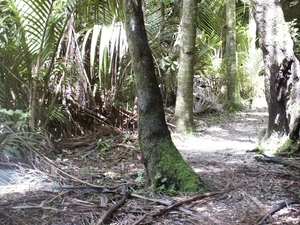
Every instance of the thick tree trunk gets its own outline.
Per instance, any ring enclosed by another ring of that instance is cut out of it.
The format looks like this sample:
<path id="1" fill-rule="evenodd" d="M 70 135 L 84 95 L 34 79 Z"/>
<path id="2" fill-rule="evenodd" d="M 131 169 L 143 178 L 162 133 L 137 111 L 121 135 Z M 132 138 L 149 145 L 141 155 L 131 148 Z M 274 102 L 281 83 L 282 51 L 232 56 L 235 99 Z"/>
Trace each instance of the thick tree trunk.
<path id="1" fill-rule="evenodd" d="M 236 42 L 236 0 L 227 0 L 226 5 L 226 27 L 227 31 L 226 38 L 226 61 L 227 83 L 227 90 L 228 102 L 227 107 L 230 109 L 237 110 L 241 108 L 242 106 L 240 93 L 239 82 L 239 77 L 237 73 L 237 65 Z"/>
<path id="2" fill-rule="evenodd" d="M 290 132 L 297 130 L 295 126 L 299 118 L 299 102 L 300 98 L 299 69 L 299 62 L 294 53 L 293 46 L 293 42 L 290 35 L 288 27 L 284 19 L 283 12 L 278 0 L 260 1 L 262 0 L 253 0 L 253 9 L 254 17 L 256 21 L 258 29 L 259 39 L 260 46 L 263 52 L 264 62 L 266 99 L 268 104 L 269 120 L 266 136 L 267 139 L 274 135 L 280 138 L 290 136 L 295 140 L 299 138 L 299 134 L 295 136 L 295 132 Z"/>
<path id="3" fill-rule="evenodd" d="M 155 73 L 155 69 L 151 52 L 147 39 L 143 18 L 143 14 L 141 6 L 141 0 L 124 0 L 124 8 L 126 21 L 125 26 L 134 73 L 136 74 L 136 84 L 138 95 L 138 128 L 139 142 L 142 153 L 142 159 L 144 164 L 149 185 L 151 185 L 155 188 L 164 187 L 166 190 L 172 188 L 176 190 L 187 192 L 203 191 L 207 190 L 207 187 L 200 178 L 184 160 L 179 152 L 173 143 L 165 121 L 162 99 Z"/>
<path id="4" fill-rule="evenodd" d="M 193 87 L 194 69 L 195 61 L 194 63 L 195 53 L 195 45 L 197 22 L 197 0 L 184 0 L 183 2 L 181 24 L 180 40 L 181 46 L 180 55 L 178 76 L 176 104 L 175 111 L 175 118 L 176 132 L 180 133 L 192 131 L 194 127 L 193 120 Z"/>

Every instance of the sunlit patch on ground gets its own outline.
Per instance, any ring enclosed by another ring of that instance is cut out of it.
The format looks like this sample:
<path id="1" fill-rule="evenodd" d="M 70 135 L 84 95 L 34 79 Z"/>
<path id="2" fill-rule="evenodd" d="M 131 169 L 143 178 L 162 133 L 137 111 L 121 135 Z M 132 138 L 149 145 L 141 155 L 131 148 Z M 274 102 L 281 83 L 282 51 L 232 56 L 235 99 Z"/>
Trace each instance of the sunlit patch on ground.
<path id="1" fill-rule="evenodd" d="M 26 193 L 27 191 L 46 190 L 51 186 L 55 185 L 51 182 L 51 178 L 46 174 L 37 169 L 24 168 L 20 166 L 19 168 L 2 166 L 0 168 L 0 196 L 11 193 Z"/>

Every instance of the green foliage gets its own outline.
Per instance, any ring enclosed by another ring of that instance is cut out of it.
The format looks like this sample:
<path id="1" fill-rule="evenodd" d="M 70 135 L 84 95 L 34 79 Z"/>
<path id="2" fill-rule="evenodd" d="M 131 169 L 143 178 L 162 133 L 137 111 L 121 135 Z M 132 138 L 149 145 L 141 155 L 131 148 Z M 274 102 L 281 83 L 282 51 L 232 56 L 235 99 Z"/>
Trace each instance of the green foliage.
<path id="1" fill-rule="evenodd" d="M 78 26 L 76 32 L 80 35 L 78 40 L 81 48 L 81 57 L 84 61 L 86 71 L 91 78 L 91 87 L 94 96 L 100 95 L 104 99 L 106 100 L 106 110 L 110 111 L 110 107 L 117 101 L 120 102 L 129 103 L 133 102 L 135 96 L 134 87 L 134 82 L 129 78 L 132 74 L 129 66 L 130 64 L 130 60 L 128 56 L 128 49 L 123 21 L 124 21 L 124 17 L 121 5 L 122 5 L 121 1 L 103 1 L 99 2 L 81 1 L 77 9 L 78 14 L 77 21 Z"/>
<path id="2" fill-rule="evenodd" d="M 67 158 L 63 158 L 63 156 L 64 155 L 60 154 L 58 155 L 57 156 L 56 161 L 59 162 L 66 162 L 70 160 Z"/>
<path id="3" fill-rule="evenodd" d="M 244 99 L 251 99 L 255 97 L 259 94 L 262 95 L 263 91 L 262 92 L 263 86 L 263 77 L 259 75 L 263 69 L 263 61 L 262 50 L 255 48 L 255 39 L 252 39 L 249 35 L 249 29 L 248 25 L 244 25 L 238 22 L 237 29 L 237 42 L 239 43 L 237 46 L 237 51 L 239 52 L 238 57 L 238 64 L 237 71 L 238 69 L 240 87 L 241 97 Z"/>
<path id="4" fill-rule="evenodd" d="M 12 109 L 16 108 L 30 112 L 29 120 L 34 120 L 43 123 L 42 114 L 46 119 L 51 114 L 53 104 L 49 104 L 50 108 L 44 107 L 45 103 L 49 103 L 50 99 L 56 101 L 57 98 L 50 96 L 46 99 L 46 94 L 55 95 L 55 88 L 60 79 L 59 75 L 55 69 L 56 67 L 57 51 L 61 41 L 67 22 L 77 3 L 77 0 L 65 1 L 57 1 L 27 0 L 23 1 L 17 0 L 9 0 L 0 6 L 1 15 L 7 16 L 0 18 L 1 24 L 5 29 L 1 30 L 6 38 L 0 41 L 0 57 L 1 61 L 0 66 L 0 103 L 3 108 Z M 32 111 L 38 112 L 32 117 Z"/>
<path id="5" fill-rule="evenodd" d="M 211 2 L 205 1 L 200 4 L 200 10 L 198 22 L 198 30 L 196 40 L 196 48 L 198 49 L 198 53 L 196 56 L 196 73 L 209 80 L 209 87 L 212 94 L 221 98 L 222 92 L 222 88 L 225 84 L 225 76 L 224 78 L 225 71 L 223 55 L 223 42 L 225 36 L 223 27 L 225 26 L 226 21 L 224 20 L 225 16 L 225 1 L 221 0 L 222 1 L 213 1 Z"/>
<path id="6" fill-rule="evenodd" d="M 99 99 L 93 107 L 98 107 L 105 112 L 110 112 L 109 108 L 114 104 L 126 105 L 129 109 L 133 109 L 135 94 L 135 76 L 132 72 L 126 39 L 123 24 L 124 18 L 121 0 L 111 1 L 106 0 L 102 1 L 54 0 L 49 1 L 37 0 L 10 0 L 0 3 L 0 102 L 1 108 L 15 110 L 19 109 L 26 113 L 36 109 L 35 119 L 43 131 L 50 131 L 56 137 L 67 136 L 72 130 L 81 126 L 72 115 L 81 107 L 90 107 L 85 105 L 80 106 L 80 100 L 88 105 L 94 97 Z M 178 59 L 180 47 L 178 39 L 181 7 L 180 1 L 165 1 L 149 0 L 146 6 L 146 28 L 157 70 L 157 77 L 166 102 L 172 97 L 175 102 L 176 84 L 176 76 L 178 68 Z M 210 79 L 213 93 L 221 98 L 224 94 L 225 79 L 224 74 L 224 52 L 223 48 L 225 17 L 225 0 L 216 0 L 199 2 L 199 13 L 196 45 L 197 49 L 195 69 L 197 73 Z M 239 60 L 239 71 L 241 83 L 241 93 L 243 98 L 248 98 L 255 95 L 257 84 L 260 80 L 255 76 L 261 64 L 259 52 L 253 52 L 248 50 L 246 37 L 248 28 L 240 21 L 238 28 L 239 46 L 238 50 Z M 75 97 L 74 102 L 79 104 L 70 106 L 66 95 L 74 97 L 79 81 L 83 83 L 84 91 L 91 90 L 91 99 Z M 5 121 L 16 123 L 16 127 L 27 128 L 28 120 L 33 117 L 22 117 L 16 113 L 10 118 L 2 112 L 0 116 L 5 117 Z M 247 22 L 247 3 L 238 9 L 238 20 Z M 71 48 L 79 48 L 81 55 L 67 55 Z M 68 29 L 72 18 L 75 18 L 74 29 Z M 72 34 L 76 39 L 75 47 L 71 45 Z M 30 109 L 32 99 L 36 100 L 36 105 Z M 73 62 L 68 62 L 69 56 L 75 58 Z M 31 98 L 34 93 L 36 87 L 36 96 Z M 295 31 L 294 39 L 298 37 Z"/>
<path id="7" fill-rule="evenodd" d="M 0 120 L 4 122 L 3 123 L 7 125 L 12 129 L 17 131 L 18 129 L 19 131 L 22 130 L 24 128 L 28 128 L 29 114 L 28 112 L 24 112 L 21 110 L 15 110 L 9 109 L 11 110 L 4 109 L 0 109 Z"/>
<path id="8" fill-rule="evenodd" d="M 257 149 L 259 154 L 263 154 L 265 151 L 265 150 L 262 146 L 258 146 L 257 148 L 256 146 L 256 151 Z"/>
<path id="9" fill-rule="evenodd" d="M 104 140 L 100 138 L 97 143 L 97 148 L 100 149 L 100 153 L 99 151 L 100 156 L 104 156 L 110 149 L 113 142 L 113 140 L 111 139 Z"/>
<path id="10" fill-rule="evenodd" d="M 300 23 L 296 20 L 298 19 L 296 19 L 292 20 L 292 21 L 287 24 L 289 24 L 289 28 L 291 36 L 294 42 L 294 50 L 297 56 L 300 56 L 300 39 L 299 30 L 300 29 L 296 28 L 297 22 Z"/>
<path id="11" fill-rule="evenodd" d="M 200 4 L 199 25 L 199 30 L 196 41 L 197 48 L 199 49 L 199 54 L 196 61 L 196 73 L 210 80 L 210 89 L 215 96 L 217 96 L 221 100 L 227 100 L 225 93 L 226 82 L 223 44 L 225 37 L 225 5 L 226 1 L 221 0 L 221 1 L 216 0 L 214 1 L 204 1 Z M 262 79 L 259 75 L 263 67 L 262 55 L 261 50 L 255 48 L 255 41 L 250 34 L 251 27 L 248 24 L 250 20 L 249 7 L 249 2 L 247 0 L 242 4 L 237 4 L 237 24 L 236 29 L 237 37 L 237 51 L 238 59 L 237 68 L 239 76 L 240 88 L 242 99 L 249 99 L 262 94 Z"/>
<path id="12" fill-rule="evenodd" d="M 175 195 L 178 193 L 175 188 L 175 186 L 174 184 L 170 186 L 171 185 L 167 184 L 168 178 L 164 177 L 159 173 L 158 172 L 154 178 L 156 185 L 152 184 L 149 188 L 150 191 L 153 192 L 158 193 L 162 193 L 166 194 L 170 196 Z M 157 185 L 158 184 L 160 185 Z"/>
<path id="13" fill-rule="evenodd" d="M 290 139 L 288 139 L 278 148 L 277 153 L 277 154 L 280 153 L 284 153 L 290 155 L 288 156 L 292 156 L 297 150 L 298 152 L 298 147 L 296 143 L 294 143 L 296 142 Z"/>
<path id="14" fill-rule="evenodd" d="M 139 172 L 138 175 L 138 176 L 135 180 L 135 181 L 138 185 L 139 186 L 140 186 L 144 177 L 145 171 L 143 170 Z"/>
<path id="15" fill-rule="evenodd" d="M 36 133 L 30 132 L 16 131 L 16 132 L 4 123 L 0 123 L 0 158 L 10 160 L 21 160 L 30 163 L 33 161 L 36 152 L 40 152 L 45 155 L 49 154 L 54 148 L 52 142 L 46 137 L 42 135 Z"/>

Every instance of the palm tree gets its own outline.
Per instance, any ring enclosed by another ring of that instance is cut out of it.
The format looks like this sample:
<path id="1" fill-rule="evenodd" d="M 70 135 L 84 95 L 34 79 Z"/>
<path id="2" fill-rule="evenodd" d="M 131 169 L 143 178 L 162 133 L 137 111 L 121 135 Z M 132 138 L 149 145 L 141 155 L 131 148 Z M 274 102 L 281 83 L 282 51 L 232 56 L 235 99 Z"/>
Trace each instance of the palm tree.
<path id="1" fill-rule="evenodd" d="M 175 111 L 175 116 L 176 132 L 183 133 L 183 132 L 192 131 L 194 126 L 193 123 L 193 83 L 195 71 L 194 70 L 196 49 L 195 46 L 196 33 L 197 23 L 197 0 L 184 0 L 182 10 L 181 28 L 180 37 L 180 49 L 179 69 L 178 73 L 177 94 L 176 104 Z"/>
<path id="2" fill-rule="evenodd" d="M 1 11 L 7 10 L 9 14 L 5 21 L 7 24 L 13 24 L 14 30 L 18 35 L 9 35 L 6 43 L 1 43 L 4 47 L 1 52 L 1 58 L 5 59 L 9 59 L 9 55 L 13 56 L 14 60 L 10 61 L 4 60 L 1 69 L 4 83 L 2 83 L 4 91 L 6 86 L 10 87 L 10 91 L 4 94 L 4 99 L 1 99 L 1 106 L 7 108 L 24 106 L 22 109 L 30 112 L 29 128 L 34 131 L 37 122 L 42 120 L 42 115 L 44 115 L 45 109 L 44 105 L 46 97 L 51 90 L 49 87 L 57 82 L 58 77 L 51 78 L 52 72 L 55 68 L 56 57 L 55 53 L 58 48 L 59 44 L 69 17 L 76 6 L 77 1 L 69 1 L 67 6 L 63 2 L 49 1 L 20 1 L 5 1 L 6 4 L 1 6 Z M 13 106 L 9 102 L 15 102 L 16 95 L 20 104 Z"/>
<path id="3" fill-rule="evenodd" d="M 236 42 L 236 0 L 227 0 L 226 5 L 226 28 L 227 32 L 226 37 L 226 61 L 227 83 L 228 106 L 228 107 L 236 110 L 242 107 L 239 84 L 239 77 L 237 73 L 237 65 Z"/>
<path id="4" fill-rule="evenodd" d="M 100 89 L 105 95 L 104 99 L 112 99 L 110 103 L 114 102 L 115 96 L 122 90 L 122 85 L 127 86 L 123 75 L 127 73 L 125 69 L 123 73 L 119 72 L 128 65 L 121 62 L 125 55 L 127 50 L 124 30 L 121 22 L 122 16 L 122 10 L 117 10 L 120 6 L 118 1 L 103 1 L 98 4 L 94 2 L 73 0 L 68 2 L 54 1 L 6 1 L 0 8 L 2 12 L 9 12 L 3 21 L 5 29 L 1 31 L 5 33 L 1 45 L 2 70 L 1 106 L 8 109 L 17 108 L 30 112 L 30 119 L 29 123 L 31 131 L 38 125 L 49 131 L 50 127 L 55 127 L 54 133 L 61 135 L 60 131 L 70 132 L 71 127 L 81 128 L 79 123 L 75 123 L 75 126 L 70 126 L 70 121 L 74 121 L 71 117 L 82 109 L 84 113 L 97 117 L 97 113 L 90 110 L 98 110 L 94 99 Z M 79 21 L 85 28 L 78 26 Z M 99 55 L 95 51 L 100 48 Z M 91 50 L 89 54 L 85 50 Z M 16 31 L 20 35 L 15 35 Z M 71 104 L 71 108 L 66 106 Z M 14 27 L 15 31 L 10 30 Z M 56 128 L 63 127 L 63 129 Z"/>

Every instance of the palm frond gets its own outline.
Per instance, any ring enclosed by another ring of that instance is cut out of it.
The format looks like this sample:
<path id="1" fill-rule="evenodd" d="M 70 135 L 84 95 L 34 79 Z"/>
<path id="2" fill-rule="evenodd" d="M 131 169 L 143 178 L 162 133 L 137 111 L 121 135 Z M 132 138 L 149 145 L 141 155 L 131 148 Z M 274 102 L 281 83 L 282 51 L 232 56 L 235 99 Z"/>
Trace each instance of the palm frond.
<path id="1" fill-rule="evenodd" d="M 201 5 L 200 10 L 198 25 L 198 29 L 201 31 L 204 30 L 209 34 L 213 32 L 221 37 L 223 34 L 223 27 L 226 23 L 225 22 L 225 9 L 224 4 L 225 6 L 225 0 L 221 0 L 219 1 L 206 1 Z"/>
<path id="2" fill-rule="evenodd" d="M 46 137 L 46 136 L 31 132 L 15 132 L 6 125 L 0 122 L 0 158 L 8 161 L 12 161 L 32 163 L 35 158 L 40 155 L 51 155 L 53 152 L 58 151 L 51 140 Z"/>

